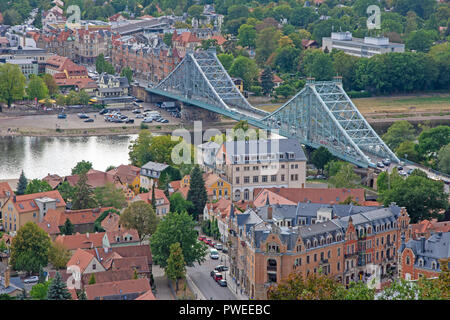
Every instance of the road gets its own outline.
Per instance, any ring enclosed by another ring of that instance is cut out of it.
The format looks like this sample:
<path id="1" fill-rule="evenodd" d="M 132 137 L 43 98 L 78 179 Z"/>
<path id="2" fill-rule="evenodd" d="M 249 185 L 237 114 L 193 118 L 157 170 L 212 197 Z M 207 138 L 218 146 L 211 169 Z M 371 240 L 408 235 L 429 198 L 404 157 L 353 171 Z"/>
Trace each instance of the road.
<path id="1" fill-rule="evenodd" d="M 212 297 L 212 300 L 236 300 L 236 296 L 232 293 L 228 287 L 222 287 L 218 285 L 210 275 L 210 273 L 216 266 L 220 265 L 224 265 L 229 266 L 229 263 L 224 260 L 226 255 L 220 252 L 220 257 L 223 259 L 213 260 L 209 256 L 209 249 L 208 254 L 205 262 L 200 265 L 195 262 L 193 267 L 187 267 L 187 273 L 191 279 L 200 291 L 205 298 L 205 299 L 210 300 Z M 227 276 L 225 272 L 223 272 L 224 278 Z M 226 279 L 227 281 L 230 279 Z"/>

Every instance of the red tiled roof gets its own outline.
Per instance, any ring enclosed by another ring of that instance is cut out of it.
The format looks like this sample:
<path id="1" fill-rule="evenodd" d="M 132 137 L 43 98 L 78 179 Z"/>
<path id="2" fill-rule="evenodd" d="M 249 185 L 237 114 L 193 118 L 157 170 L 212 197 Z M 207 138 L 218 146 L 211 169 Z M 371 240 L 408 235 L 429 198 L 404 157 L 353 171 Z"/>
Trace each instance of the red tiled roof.
<path id="1" fill-rule="evenodd" d="M 113 212 L 110 212 L 101 223 L 101 227 L 107 232 L 110 231 L 114 231 L 119 229 L 119 225 L 120 217 L 119 215 Z"/>
<path id="2" fill-rule="evenodd" d="M 146 256 L 140 256 L 138 257 L 123 257 L 118 259 L 114 259 L 112 263 L 112 270 L 135 270 L 139 272 L 147 273 L 150 272 L 148 261 Z"/>
<path id="3" fill-rule="evenodd" d="M 63 178 L 56 174 L 50 174 L 50 172 L 47 176 L 42 179 L 42 181 L 47 181 L 45 182 L 49 183 L 53 190 L 54 189 L 55 189 L 59 184 L 63 182 Z"/>
<path id="4" fill-rule="evenodd" d="M 182 32 L 179 36 L 175 31 L 172 37 L 172 41 L 176 41 L 181 43 L 180 44 L 184 46 L 185 45 L 189 43 L 196 42 L 201 42 L 201 40 L 197 38 L 197 37 L 194 33 L 188 32 Z"/>
<path id="5" fill-rule="evenodd" d="M 66 204 L 60 194 L 56 189 L 51 191 L 43 192 L 31 194 L 16 196 L 16 199 L 13 203 L 19 213 L 34 211 L 39 209 L 35 201 L 37 199 L 46 197 L 57 200 L 56 205 L 57 208 L 64 207 L 65 209 Z"/>
<path id="6" fill-rule="evenodd" d="M 151 191 L 147 193 L 141 193 L 136 196 L 134 200 L 142 200 L 150 204 L 151 204 L 152 198 L 152 193 Z M 159 189 L 155 188 L 155 197 L 157 200 L 160 199 L 164 199 L 164 204 L 168 204 L 170 203 L 165 194 L 164 195 L 164 191 Z"/>
<path id="7" fill-rule="evenodd" d="M 114 176 L 111 174 L 104 172 L 92 169 L 87 172 L 87 183 L 94 188 L 99 187 L 106 185 L 107 181 L 113 183 L 114 181 Z M 75 186 L 77 183 L 79 179 L 79 175 L 74 175 L 70 176 L 66 176 L 65 179 L 71 186 Z"/>
<path id="8" fill-rule="evenodd" d="M 141 295 L 151 290 L 149 280 L 145 278 L 128 280 L 108 282 L 90 285 L 86 285 L 85 289 L 88 300 L 93 300 L 97 298 L 101 298 L 116 295 L 121 295 L 128 294 L 137 293 Z"/>
<path id="9" fill-rule="evenodd" d="M 184 199 L 187 199 L 187 195 L 189 190 L 189 186 L 185 186 L 187 187 L 180 188 L 176 191 L 179 192 L 182 194 L 182 195 Z"/>
<path id="10" fill-rule="evenodd" d="M 4 197 L 6 198 L 10 197 L 14 195 L 14 193 L 8 182 L 0 182 L 0 197 Z"/>
<path id="11" fill-rule="evenodd" d="M 115 247 L 111 248 L 111 251 L 118 254 L 123 257 L 133 257 L 146 256 L 149 264 L 152 264 L 152 257 L 151 250 L 149 245 L 135 245 L 131 246 Z"/>
<path id="12" fill-rule="evenodd" d="M 350 196 L 356 201 L 361 204 L 365 201 L 365 193 L 364 189 L 329 188 L 256 188 L 254 191 L 254 203 L 257 203 L 259 197 L 264 196 L 264 192 L 267 191 L 272 192 L 295 203 L 302 202 L 321 203 L 326 204 L 342 202 Z"/>
<path id="13" fill-rule="evenodd" d="M 78 248 L 74 253 L 66 265 L 68 267 L 74 265 L 79 267 L 80 268 L 80 272 L 83 273 L 88 266 L 91 261 L 95 258 L 92 254 L 85 250 Z"/>
<path id="14" fill-rule="evenodd" d="M 108 238 L 110 244 L 133 242 L 140 242 L 138 232 L 134 229 L 121 229 L 119 230 L 107 231 L 106 234 Z M 129 240 L 124 240 L 125 236 Z M 118 238 L 121 240 L 117 241 L 117 239 Z M 132 239 L 130 241 L 130 235 Z"/>
<path id="15" fill-rule="evenodd" d="M 156 299 L 152 291 L 153 290 L 150 290 L 148 291 L 135 299 L 136 300 L 156 300 Z"/>
<path id="16" fill-rule="evenodd" d="M 212 36 L 211 39 L 217 40 L 217 44 L 220 45 L 221 45 L 225 42 L 228 41 L 221 35 L 217 35 L 219 36 Z"/>
<path id="17" fill-rule="evenodd" d="M 232 201 L 224 198 L 220 198 L 216 203 L 207 203 L 206 205 L 208 209 L 209 210 L 213 210 L 214 214 L 219 214 L 220 211 L 220 216 L 219 218 L 223 220 L 229 217 L 231 211 L 232 205 L 231 207 Z M 235 213 L 241 212 L 238 209 L 234 208 Z"/>
<path id="18" fill-rule="evenodd" d="M 96 272 L 95 274 L 95 278 L 96 284 L 101 283 L 107 282 L 111 282 L 134 279 L 133 278 L 134 274 L 134 270 L 128 269 L 130 270 L 119 270 L 117 271 L 109 270 L 102 272 Z M 92 275 L 93 274 L 83 274 L 82 277 L 81 282 L 82 280 L 83 285 L 88 285 L 90 279 Z"/>
<path id="19" fill-rule="evenodd" d="M 123 184 L 132 184 L 135 178 L 139 176 L 140 174 L 140 168 L 135 166 L 129 165 L 121 165 L 116 168 L 112 169 L 106 173 L 111 174 L 117 176 Z"/>
<path id="20" fill-rule="evenodd" d="M 69 250 L 75 250 L 79 248 L 83 249 L 96 248 L 101 248 L 103 245 L 102 241 L 105 234 L 105 232 L 101 232 L 99 233 L 90 233 L 82 234 L 78 233 L 74 235 L 60 235 L 56 237 L 55 241 L 61 243 Z"/>

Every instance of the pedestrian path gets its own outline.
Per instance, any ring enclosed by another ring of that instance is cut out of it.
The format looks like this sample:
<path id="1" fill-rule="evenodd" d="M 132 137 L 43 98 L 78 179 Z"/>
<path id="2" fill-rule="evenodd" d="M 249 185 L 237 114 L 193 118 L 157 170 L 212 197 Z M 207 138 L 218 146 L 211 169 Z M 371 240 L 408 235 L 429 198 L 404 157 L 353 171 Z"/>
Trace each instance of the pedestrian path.
<path id="1" fill-rule="evenodd" d="M 152 270 L 154 280 L 156 287 L 156 293 L 154 294 L 156 299 L 159 300 L 176 300 L 176 299 L 171 290 L 169 286 L 169 283 L 167 278 L 164 273 L 164 271 L 161 267 L 157 265 L 153 265 Z"/>
<path id="2" fill-rule="evenodd" d="M 241 287 L 237 285 L 236 280 L 230 273 L 229 269 L 227 272 L 226 270 L 226 276 L 228 289 L 234 294 L 237 300 L 249 300 L 249 298 L 243 291 Z"/>

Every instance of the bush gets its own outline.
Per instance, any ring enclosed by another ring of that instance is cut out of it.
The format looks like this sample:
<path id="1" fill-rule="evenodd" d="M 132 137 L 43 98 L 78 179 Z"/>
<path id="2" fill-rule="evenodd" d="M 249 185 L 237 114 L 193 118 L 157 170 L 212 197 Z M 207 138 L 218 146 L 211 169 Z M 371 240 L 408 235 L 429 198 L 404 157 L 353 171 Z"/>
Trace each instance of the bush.
<path id="1" fill-rule="evenodd" d="M 251 86 L 250 89 L 250 91 L 254 93 L 256 97 L 257 96 L 261 96 L 262 94 L 262 87 L 260 86 Z"/>
<path id="2" fill-rule="evenodd" d="M 140 129 L 147 129 L 150 127 L 148 125 L 142 122 L 140 125 Z"/>
<path id="3" fill-rule="evenodd" d="M 368 91 L 350 91 L 347 93 L 350 98 L 363 98 L 370 97 L 373 95 Z"/>

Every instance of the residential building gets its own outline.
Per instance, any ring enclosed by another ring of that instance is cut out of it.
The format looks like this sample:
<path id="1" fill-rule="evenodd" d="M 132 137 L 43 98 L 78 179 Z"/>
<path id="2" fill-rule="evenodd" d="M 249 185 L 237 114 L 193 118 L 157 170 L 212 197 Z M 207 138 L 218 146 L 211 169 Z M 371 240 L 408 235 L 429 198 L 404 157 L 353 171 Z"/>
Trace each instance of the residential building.
<path id="1" fill-rule="evenodd" d="M 152 291 L 153 290 L 150 290 L 148 291 L 135 299 L 136 300 L 156 300 L 156 299 Z"/>
<path id="2" fill-rule="evenodd" d="M 176 30 L 175 30 L 172 36 L 172 46 L 176 49 L 178 53 L 181 58 L 184 58 L 187 52 L 190 51 L 194 51 L 196 47 L 202 46 L 201 45 L 201 41 L 194 33 L 190 32 L 183 32 L 179 35 Z"/>
<path id="3" fill-rule="evenodd" d="M 133 300 L 147 292 L 152 290 L 151 289 L 148 279 L 140 278 L 142 279 L 123 280 L 121 281 L 107 282 L 90 285 L 85 286 L 86 295 L 88 300 Z"/>
<path id="4" fill-rule="evenodd" d="M 42 181 L 46 181 L 52 188 L 54 190 L 64 182 L 64 179 L 58 175 L 56 174 L 52 174 L 48 173 L 48 175 L 42 179 Z"/>
<path id="5" fill-rule="evenodd" d="M 138 194 L 140 189 L 140 168 L 130 165 L 120 165 L 106 173 L 114 175 L 114 180 L 119 183 L 132 189 L 136 195 Z"/>
<path id="6" fill-rule="evenodd" d="M 209 172 L 211 173 L 203 173 L 203 178 L 208 197 L 211 200 L 215 200 L 223 198 L 227 199 L 231 198 L 231 185 L 224 176 L 220 176 L 216 174 Z M 190 175 L 185 175 L 181 181 L 181 188 L 188 188 L 189 190 L 190 184 Z"/>
<path id="7" fill-rule="evenodd" d="M 11 196 L 6 202 L 3 208 L 3 222 L 4 230 L 14 234 L 21 227 L 28 222 L 32 222 L 37 223 L 42 222 L 49 209 L 55 209 L 62 212 L 66 209 L 66 204 L 57 190 L 52 191 L 16 196 L 16 195 Z"/>
<path id="8" fill-rule="evenodd" d="M 365 189 L 334 188 L 254 188 L 254 199 L 253 204 L 258 207 L 267 204 L 287 204 L 290 202 L 296 203 L 300 202 L 304 202 L 328 204 L 338 204 L 348 199 L 349 197 L 360 205 L 367 205 L 365 198 Z"/>
<path id="9" fill-rule="evenodd" d="M 106 271 L 102 264 L 98 261 L 96 257 L 87 251 L 79 248 L 75 251 L 70 259 L 67 263 L 67 268 L 74 266 L 79 267 L 81 275 L 102 272 Z"/>
<path id="10" fill-rule="evenodd" d="M 109 282 L 119 281 L 133 279 L 134 273 L 135 272 L 131 269 L 127 270 L 122 270 L 118 271 L 108 270 L 101 272 L 96 273 L 94 276 L 96 284 L 100 283 Z M 89 281 L 92 275 L 92 274 L 88 273 L 90 274 L 85 273 L 87 274 L 82 274 L 81 279 L 81 283 L 83 288 L 90 283 L 89 282 Z"/>
<path id="11" fill-rule="evenodd" d="M 112 47 L 112 41 L 116 38 L 111 31 L 110 26 L 106 26 L 91 28 L 86 24 L 85 28 L 78 29 L 75 38 L 75 62 L 82 63 L 93 64 L 98 56 L 102 54 L 106 57 L 111 57 Z"/>
<path id="12" fill-rule="evenodd" d="M 120 216 L 117 214 L 113 212 L 110 212 L 103 220 L 102 219 L 101 226 L 106 232 L 111 231 L 121 230 L 121 226 L 119 222 L 120 220 Z"/>
<path id="13" fill-rule="evenodd" d="M 447 233 L 445 232 L 450 232 L 450 221 L 446 221 L 438 222 L 437 219 L 427 220 L 425 219 L 415 224 L 411 224 L 410 227 L 411 232 L 411 236 L 414 240 L 418 240 L 424 236 L 427 240 L 432 233 L 442 232 Z"/>
<path id="14" fill-rule="evenodd" d="M 130 95 L 130 91 L 129 93 L 130 86 L 126 77 L 110 75 L 106 73 L 102 73 L 99 77 L 98 83 L 98 87 L 95 91 L 98 103 L 110 106 L 111 107 L 121 107 L 131 103 L 133 99 Z"/>
<path id="15" fill-rule="evenodd" d="M 157 216 L 162 217 L 169 213 L 170 211 L 170 203 L 163 190 L 162 190 L 155 188 L 155 205 L 156 207 L 155 212 Z M 152 191 L 148 192 L 139 194 L 132 200 L 133 202 L 138 201 L 144 201 L 149 204 L 151 205 L 152 203 Z"/>
<path id="16" fill-rule="evenodd" d="M 245 140 L 225 142 L 220 148 L 216 155 L 216 171 L 224 174 L 226 178 L 232 185 L 232 195 L 234 201 L 244 200 L 245 201 L 253 201 L 253 189 L 264 187 L 268 188 L 272 187 L 285 188 L 304 188 L 306 177 L 306 157 L 300 143 L 294 139 L 274 139 L 270 140 Z"/>
<path id="17" fill-rule="evenodd" d="M 140 186 L 146 189 L 150 190 L 155 182 L 157 187 L 158 186 L 157 182 L 162 173 L 168 168 L 169 168 L 169 165 L 165 164 L 158 163 L 151 161 L 150 161 L 141 167 L 140 176 Z"/>
<path id="18" fill-rule="evenodd" d="M 108 183 L 114 183 L 114 175 L 109 173 L 100 171 L 98 170 L 91 169 L 86 173 L 87 179 L 87 184 L 91 186 L 92 188 L 101 187 L 105 186 Z M 66 176 L 63 180 L 68 182 L 70 186 L 74 187 L 78 182 L 79 180 L 79 175 L 72 175 L 70 176 Z"/>
<path id="19" fill-rule="evenodd" d="M 228 240 L 228 233 L 229 235 L 228 227 L 228 223 L 230 216 L 230 212 L 233 211 L 235 215 L 241 212 L 236 208 L 234 206 L 231 200 L 222 198 L 215 202 L 210 202 L 206 204 L 204 209 L 203 216 L 203 220 L 217 220 L 219 230 L 220 234 L 220 241 L 225 244 Z"/>
<path id="20" fill-rule="evenodd" d="M 0 182 L 0 220 L 2 220 L 3 215 L 2 213 L 7 202 L 9 198 L 13 196 L 15 194 L 14 193 L 10 186 L 8 182 Z"/>
<path id="21" fill-rule="evenodd" d="M 348 32 L 332 32 L 331 37 L 322 37 L 322 50 L 330 52 L 334 49 L 341 50 L 350 55 L 360 57 L 365 57 L 369 58 L 375 55 L 393 52 L 404 52 L 406 48 L 404 44 L 390 42 L 388 37 L 376 37 L 354 38 L 351 33 L 347 31 Z"/>
<path id="22" fill-rule="evenodd" d="M 113 231 L 107 231 L 104 237 L 103 242 L 103 246 L 108 248 L 113 247 L 136 245 L 140 244 L 139 236 L 137 231 L 133 229 L 121 229 Z"/>
<path id="23" fill-rule="evenodd" d="M 399 254 L 400 254 L 399 265 L 401 266 L 400 277 L 409 280 L 417 280 L 421 277 L 431 278 L 438 277 L 441 270 L 441 264 L 444 263 L 448 265 L 450 262 L 450 232 L 438 232 L 432 234 L 427 240 L 424 236 L 419 239 L 411 239 L 405 245 L 405 239 L 402 237 L 402 245 Z"/>
<path id="24" fill-rule="evenodd" d="M 273 209 L 268 208 L 265 215 L 260 215 L 252 209 L 240 214 L 230 216 L 230 232 L 229 239 L 231 243 L 231 274 L 238 280 L 246 294 L 255 299 L 267 299 L 267 291 L 270 286 L 281 282 L 293 273 L 301 273 L 303 277 L 318 273 L 319 270 L 347 286 L 353 281 L 360 280 L 364 281 L 374 272 L 379 273 L 382 284 L 386 282 L 391 272 L 395 273 L 397 269 L 398 250 L 401 236 L 408 238 L 409 217 L 405 208 L 392 205 L 386 208 L 379 208 L 309 225 L 291 226 L 276 224 L 273 218 Z"/>
<path id="25" fill-rule="evenodd" d="M 150 279 L 151 272 L 149 268 L 149 263 L 148 265 L 147 257 L 143 256 L 137 257 L 123 257 L 112 260 L 111 270 L 116 271 L 129 270 L 136 271 L 138 278 L 143 278 Z"/>
<path id="26" fill-rule="evenodd" d="M 70 235 L 59 235 L 55 238 L 55 242 L 59 242 L 65 246 L 69 251 L 74 252 L 78 249 L 83 249 L 102 248 L 104 245 L 104 239 L 106 235 L 106 232 L 96 232 L 94 233 L 88 233 L 82 234 L 78 233 Z"/>

